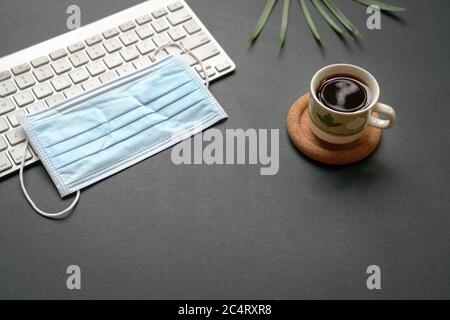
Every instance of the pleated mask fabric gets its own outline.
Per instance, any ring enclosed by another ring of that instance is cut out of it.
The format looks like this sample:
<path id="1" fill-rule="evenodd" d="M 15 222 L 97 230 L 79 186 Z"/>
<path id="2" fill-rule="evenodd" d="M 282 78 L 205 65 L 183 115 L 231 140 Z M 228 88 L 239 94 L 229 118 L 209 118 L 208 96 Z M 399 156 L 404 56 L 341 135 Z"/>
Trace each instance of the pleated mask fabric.
<path id="1" fill-rule="evenodd" d="M 227 114 L 205 86 L 199 76 L 180 55 L 170 55 L 146 68 L 106 84 L 83 95 L 67 101 L 59 105 L 35 114 L 22 116 L 20 121 L 27 135 L 28 141 L 40 158 L 62 197 L 71 194 L 110 176 L 170 147 L 226 118 Z"/>

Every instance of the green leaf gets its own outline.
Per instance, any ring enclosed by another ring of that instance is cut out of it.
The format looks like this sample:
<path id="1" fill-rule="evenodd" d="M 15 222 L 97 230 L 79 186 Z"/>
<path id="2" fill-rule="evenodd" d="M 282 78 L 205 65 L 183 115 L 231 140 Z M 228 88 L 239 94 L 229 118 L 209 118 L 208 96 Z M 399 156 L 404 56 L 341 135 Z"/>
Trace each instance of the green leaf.
<path id="1" fill-rule="evenodd" d="M 312 33 L 319 43 L 322 44 L 322 41 L 319 33 L 315 24 L 314 23 L 312 18 L 310 14 L 307 6 L 304 0 L 299 0 L 300 5 L 304 14 L 306 20 Z"/>
<path id="2" fill-rule="evenodd" d="M 290 0 L 284 0 L 281 29 L 280 36 L 280 47 L 283 47 L 285 43 L 287 33 L 288 23 L 289 14 L 290 6 Z"/>
<path id="3" fill-rule="evenodd" d="M 322 123 L 324 121 L 322 116 L 318 113 L 316 113 L 317 116 Z"/>
<path id="4" fill-rule="evenodd" d="M 322 121 L 327 127 L 329 127 L 333 124 L 334 120 L 332 116 L 329 114 L 325 114 L 327 115 L 323 116 Z"/>
<path id="5" fill-rule="evenodd" d="M 319 119 L 327 128 L 332 127 L 338 127 L 342 125 L 342 123 L 336 122 L 335 123 L 333 117 L 329 114 L 322 116 L 318 113 L 316 113 L 316 114 Z"/>
<path id="6" fill-rule="evenodd" d="M 339 34 L 343 36 L 347 34 L 346 33 L 342 28 L 337 25 L 331 17 L 326 11 L 325 9 L 321 4 L 319 0 L 312 0 L 313 3 L 321 15 L 324 19 L 330 26 L 333 30 L 334 30 Z"/>
<path id="7" fill-rule="evenodd" d="M 253 32 L 250 37 L 250 42 L 254 42 L 258 37 L 263 28 L 267 21 L 274 7 L 278 0 L 268 0 L 266 5 L 258 21 L 254 31 Z"/>
<path id="8" fill-rule="evenodd" d="M 361 33 L 358 30 L 343 13 L 331 0 L 323 0 L 323 1 L 330 10 L 343 25 L 356 37 L 362 37 Z"/>
<path id="9" fill-rule="evenodd" d="M 322 123 L 328 127 L 329 127 L 329 124 L 333 122 L 333 118 L 328 114 L 327 114 L 323 116 L 322 116 L 318 113 L 316 113 L 319 119 Z"/>
<path id="10" fill-rule="evenodd" d="M 407 9 L 406 8 L 390 4 L 385 3 L 375 0 L 352 0 L 354 1 L 367 6 L 375 5 L 379 7 L 381 10 L 388 11 L 404 11 Z"/>
<path id="11" fill-rule="evenodd" d="M 329 127 L 338 127 L 342 125 L 342 123 L 334 122 L 330 124 Z"/>

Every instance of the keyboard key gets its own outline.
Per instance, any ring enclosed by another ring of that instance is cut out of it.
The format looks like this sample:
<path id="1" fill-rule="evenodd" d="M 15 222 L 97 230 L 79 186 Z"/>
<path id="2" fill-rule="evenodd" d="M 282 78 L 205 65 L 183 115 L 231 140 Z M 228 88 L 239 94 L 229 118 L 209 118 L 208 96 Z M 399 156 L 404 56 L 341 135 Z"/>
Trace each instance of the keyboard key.
<path id="1" fill-rule="evenodd" d="M 113 38 L 109 40 L 108 40 L 103 43 L 103 45 L 108 52 L 108 53 L 112 53 L 119 50 L 123 47 L 121 42 L 120 42 L 118 38 Z"/>
<path id="2" fill-rule="evenodd" d="M 125 46 L 129 46 L 139 41 L 139 39 L 135 32 L 131 31 L 121 35 L 120 38 L 120 39 Z"/>
<path id="3" fill-rule="evenodd" d="M 82 86 L 85 91 L 87 91 L 94 88 L 102 84 L 101 83 L 99 79 L 95 78 L 90 80 L 89 80 L 83 83 Z"/>
<path id="4" fill-rule="evenodd" d="M 77 42 L 67 47 L 67 48 L 70 53 L 74 53 L 81 50 L 86 48 L 85 44 L 84 43 L 80 41 L 81 42 Z"/>
<path id="5" fill-rule="evenodd" d="M 112 54 L 103 59 L 104 62 L 109 69 L 111 69 L 115 68 L 119 66 L 123 63 L 123 61 L 119 54 L 120 53 L 116 53 Z"/>
<path id="6" fill-rule="evenodd" d="M 193 34 L 201 30 L 201 27 L 193 20 L 191 20 L 183 25 L 184 28 L 188 34 Z"/>
<path id="7" fill-rule="evenodd" d="M 50 81 L 54 89 L 58 92 L 68 88 L 72 85 L 67 75 L 62 75 L 64 76 L 60 76 Z"/>
<path id="8" fill-rule="evenodd" d="M 159 18 L 164 16 L 168 14 L 168 12 L 165 8 L 161 8 L 161 9 L 156 10 L 152 12 L 152 14 L 154 18 Z"/>
<path id="9" fill-rule="evenodd" d="M 79 67 L 89 62 L 89 59 L 85 52 L 79 52 L 70 56 L 69 59 L 74 67 Z"/>
<path id="10" fill-rule="evenodd" d="M 26 135 L 24 131 L 20 126 L 19 128 L 11 130 L 5 134 L 6 137 L 10 144 L 13 146 L 25 141 L 26 139 Z"/>
<path id="11" fill-rule="evenodd" d="M 128 22 L 127 22 L 119 26 L 119 29 L 123 32 L 124 32 L 134 29 L 136 26 L 134 22 L 130 21 Z"/>
<path id="12" fill-rule="evenodd" d="M 38 86 L 37 86 L 32 89 L 34 93 L 38 99 L 42 99 L 51 95 L 52 93 L 53 95 L 53 91 L 52 89 L 48 83 L 45 83 Z"/>
<path id="13" fill-rule="evenodd" d="M 99 78 L 102 83 L 105 83 L 113 80 L 119 77 L 115 71 L 110 71 L 106 73 L 101 75 Z"/>
<path id="14" fill-rule="evenodd" d="M 18 118 L 20 115 L 25 114 L 26 114 L 26 111 L 24 109 L 20 109 L 18 110 L 8 114 L 7 116 L 8 120 L 12 127 L 18 127 L 20 124 Z"/>
<path id="15" fill-rule="evenodd" d="M 86 52 L 91 59 L 91 60 L 95 60 L 100 58 L 106 55 L 106 52 L 104 48 L 100 45 L 94 45 L 96 46 L 89 47 L 86 51 Z"/>
<path id="16" fill-rule="evenodd" d="M 68 99 L 79 95 L 83 93 L 85 91 L 79 86 L 72 86 L 72 87 L 63 91 L 64 96 Z"/>
<path id="17" fill-rule="evenodd" d="M 66 50 L 64 49 L 60 49 L 55 51 L 51 53 L 50 52 L 50 57 L 52 60 L 56 60 L 66 56 L 67 54 Z"/>
<path id="18" fill-rule="evenodd" d="M 14 75 L 17 75 L 30 71 L 31 69 L 30 65 L 27 63 L 23 63 L 25 64 L 22 64 L 12 68 L 12 71 Z"/>
<path id="19" fill-rule="evenodd" d="M 16 103 L 19 107 L 23 107 L 24 106 L 34 102 L 35 100 L 35 99 L 31 91 L 23 91 L 13 96 L 14 99 Z"/>
<path id="20" fill-rule="evenodd" d="M 156 32 L 159 33 L 169 29 L 170 27 L 166 20 L 164 19 L 160 19 L 153 22 L 152 21 L 152 25 Z"/>
<path id="21" fill-rule="evenodd" d="M 3 117 L 0 117 L 0 133 L 7 131 L 9 128 L 9 127 L 6 121 Z M 1 147 L 0 149 L 1 151 Z"/>
<path id="22" fill-rule="evenodd" d="M 46 107 L 44 103 L 40 101 L 41 102 L 37 102 L 31 105 L 26 108 L 27 112 L 30 114 L 36 113 L 42 110 L 46 109 Z"/>
<path id="23" fill-rule="evenodd" d="M 71 70 L 72 68 L 71 64 L 69 62 L 65 57 L 64 59 L 60 59 L 56 61 L 51 65 L 56 74 L 59 75 L 66 72 Z"/>
<path id="24" fill-rule="evenodd" d="M 196 59 L 195 59 L 189 54 L 187 54 L 183 53 L 183 56 L 191 67 L 199 63 L 198 62 Z"/>
<path id="25" fill-rule="evenodd" d="M 209 38 L 204 32 L 200 32 L 187 38 L 187 39 L 182 41 L 182 44 L 186 49 L 191 50 L 195 49 L 206 44 L 210 42 Z"/>
<path id="26" fill-rule="evenodd" d="M 34 79 L 34 78 L 30 72 L 24 74 L 22 74 L 18 76 L 14 79 L 19 89 L 23 90 L 32 86 L 36 84 L 36 82 Z"/>
<path id="27" fill-rule="evenodd" d="M 168 6 L 169 11 L 173 12 L 178 10 L 182 8 L 183 8 L 183 4 L 179 1 L 173 3 Z"/>
<path id="28" fill-rule="evenodd" d="M 47 56 L 44 56 L 37 58 L 31 61 L 31 65 L 35 68 L 36 68 L 48 63 L 50 61 L 48 57 Z"/>
<path id="29" fill-rule="evenodd" d="M 210 43 L 194 50 L 193 52 L 196 57 L 202 61 L 206 60 L 219 54 L 220 52 L 217 48 L 213 43 Z"/>
<path id="30" fill-rule="evenodd" d="M 198 72 L 203 72 L 203 69 L 200 65 L 196 65 L 194 69 Z M 203 67 L 206 69 L 210 69 L 212 67 L 209 64 L 203 63 Z"/>
<path id="31" fill-rule="evenodd" d="M 152 17 L 148 14 L 144 14 L 146 15 L 141 16 L 136 19 L 136 23 L 139 25 L 142 25 L 151 21 L 152 21 Z"/>
<path id="32" fill-rule="evenodd" d="M 11 80 L 6 80 L 8 81 L 1 82 L 0 85 L 0 98 L 3 98 L 7 96 L 16 92 L 17 92 L 17 89 L 14 84 Z"/>
<path id="33" fill-rule="evenodd" d="M 127 62 L 129 62 L 139 57 L 139 55 L 138 51 L 132 48 L 127 48 L 123 50 L 120 53 L 123 59 Z"/>
<path id="34" fill-rule="evenodd" d="M 166 50 L 168 54 L 182 54 L 183 52 L 183 50 L 177 47 L 173 46 L 170 46 L 165 49 Z"/>
<path id="35" fill-rule="evenodd" d="M 5 152 L 1 152 L 0 155 L 0 172 L 3 172 L 11 168 L 12 166 L 12 165 Z"/>
<path id="36" fill-rule="evenodd" d="M 74 84 L 78 84 L 88 79 L 89 77 L 89 75 L 86 70 L 81 68 L 73 71 L 69 73 L 69 76 Z"/>
<path id="37" fill-rule="evenodd" d="M 116 73 L 117 72 L 119 76 L 122 76 L 135 70 L 134 66 L 132 64 L 128 63 L 129 64 L 125 64 L 116 69 Z"/>
<path id="38" fill-rule="evenodd" d="M 6 142 L 3 137 L 0 136 L 0 151 L 6 150 L 5 149 L 9 146 L 6 143 Z M 0 120 L 0 129 L 1 127 L 1 122 L 4 121 L 5 123 L 5 120 L 1 119 Z"/>
<path id="39" fill-rule="evenodd" d="M 223 62 L 222 62 L 218 64 L 217 63 L 215 67 L 218 72 L 222 72 L 230 68 L 231 68 L 231 64 L 229 62 L 225 61 Z"/>
<path id="40" fill-rule="evenodd" d="M 147 40 L 142 41 L 138 44 L 136 46 L 139 51 L 142 54 L 140 55 L 145 55 L 155 50 L 156 48 L 152 40 L 151 39 L 147 39 Z"/>
<path id="41" fill-rule="evenodd" d="M 173 41 L 178 41 L 186 37 L 186 34 L 184 30 L 181 26 L 178 26 L 168 31 L 169 36 L 170 36 Z"/>
<path id="42" fill-rule="evenodd" d="M 108 39 L 118 35 L 119 34 L 119 30 L 116 28 L 112 28 L 108 30 L 107 30 L 104 32 L 102 34 L 105 39 Z"/>
<path id="43" fill-rule="evenodd" d="M 168 54 L 167 50 L 161 50 L 163 51 L 159 51 L 156 55 L 152 56 L 149 57 L 153 60 L 151 61 L 156 61 L 161 59 L 167 56 L 168 56 Z"/>
<path id="44" fill-rule="evenodd" d="M 98 61 L 87 65 L 86 67 L 91 76 L 94 77 L 106 71 L 106 67 L 105 66 L 101 61 Z"/>
<path id="45" fill-rule="evenodd" d="M 152 62 L 149 57 L 145 56 L 138 59 L 133 62 L 133 66 L 137 69 L 141 69 L 151 64 Z"/>
<path id="46" fill-rule="evenodd" d="M 136 30 L 137 35 L 138 33 L 139 38 L 143 40 L 154 35 L 154 33 L 153 29 L 149 26 L 146 25 L 146 26 L 141 27 Z"/>
<path id="47" fill-rule="evenodd" d="M 103 41 L 103 38 L 99 35 L 95 35 L 91 37 L 90 37 L 87 39 L 85 41 L 88 46 L 91 46 L 99 43 Z"/>
<path id="48" fill-rule="evenodd" d="M 16 165 L 20 165 L 22 162 L 24 152 L 25 144 L 21 144 L 14 147 L 9 150 L 9 153 Z M 28 147 L 25 158 L 25 162 L 26 161 L 32 158 L 32 155 L 29 149 Z"/>
<path id="49" fill-rule="evenodd" d="M 216 73 L 215 69 L 208 66 L 209 67 L 204 67 L 206 68 L 206 72 L 209 78 L 213 77 Z M 198 68 L 198 69 L 196 68 L 198 73 L 202 79 L 206 79 L 206 78 L 203 71 L 201 67 L 197 66 Z"/>
<path id="50" fill-rule="evenodd" d="M 3 71 L 1 72 L 0 73 L 0 82 L 8 79 L 11 77 L 11 73 L 8 71 Z"/>
<path id="51" fill-rule="evenodd" d="M 45 65 L 39 68 L 35 69 L 34 69 L 33 73 L 36 78 L 39 82 L 42 82 L 51 78 L 54 76 L 53 72 L 49 65 Z"/>
<path id="52" fill-rule="evenodd" d="M 0 100 L 0 115 L 2 115 L 9 112 L 14 110 L 16 108 L 13 102 L 8 98 L 9 99 L 6 99 Z"/>
<path id="53" fill-rule="evenodd" d="M 159 34 L 155 36 L 152 38 L 154 42 L 157 47 L 161 47 L 172 42 L 168 35 L 165 33 L 163 34 Z"/>
<path id="54" fill-rule="evenodd" d="M 64 96 L 61 94 L 55 94 L 45 99 L 45 103 L 46 103 L 48 107 L 51 107 L 65 100 Z"/>
<path id="55" fill-rule="evenodd" d="M 189 20 L 192 18 L 190 14 L 186 9 L 182 9 L 172 14 L 167 17 L 168 20 L 172 26 L 176 26 Z"/>

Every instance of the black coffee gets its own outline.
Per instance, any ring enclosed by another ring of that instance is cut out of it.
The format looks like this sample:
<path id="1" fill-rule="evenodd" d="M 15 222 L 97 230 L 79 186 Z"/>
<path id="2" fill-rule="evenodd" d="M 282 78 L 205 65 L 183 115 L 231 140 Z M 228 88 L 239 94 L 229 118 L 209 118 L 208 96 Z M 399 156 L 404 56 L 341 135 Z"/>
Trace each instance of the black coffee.
<path id="1" fill-rule="evenodd" d="M 362 82 L 350 76 L 343 75 L 339 76 L 334 76 L 323 81 L 318 90 L 317 94 L 319 101 L 323 103 L 326 106 L 334 110 L 342 112 L 352 112 L 360 110 L 368 106 L 372 100 L 372 93 L 369 87 Z"/>

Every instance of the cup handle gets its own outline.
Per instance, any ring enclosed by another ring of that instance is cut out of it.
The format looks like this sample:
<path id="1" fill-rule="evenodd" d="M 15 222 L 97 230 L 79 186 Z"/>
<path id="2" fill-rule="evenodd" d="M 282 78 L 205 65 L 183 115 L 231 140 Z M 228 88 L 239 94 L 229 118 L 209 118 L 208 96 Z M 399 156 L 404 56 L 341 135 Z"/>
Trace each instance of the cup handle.
<path id="1" fill-rule="evenodd" d="M 382 129 L 388 129 L 392 127 L 395 123 L 396 119 L 396 115 L 395 110 L 391 107 L 382 103 L 377 103 L 374 107 L 372 111 L 384 114 L 388 119 L 389 120 L 385 120 L 374 117 L 371 113 L 368 121 L 368 125 Z"/>

